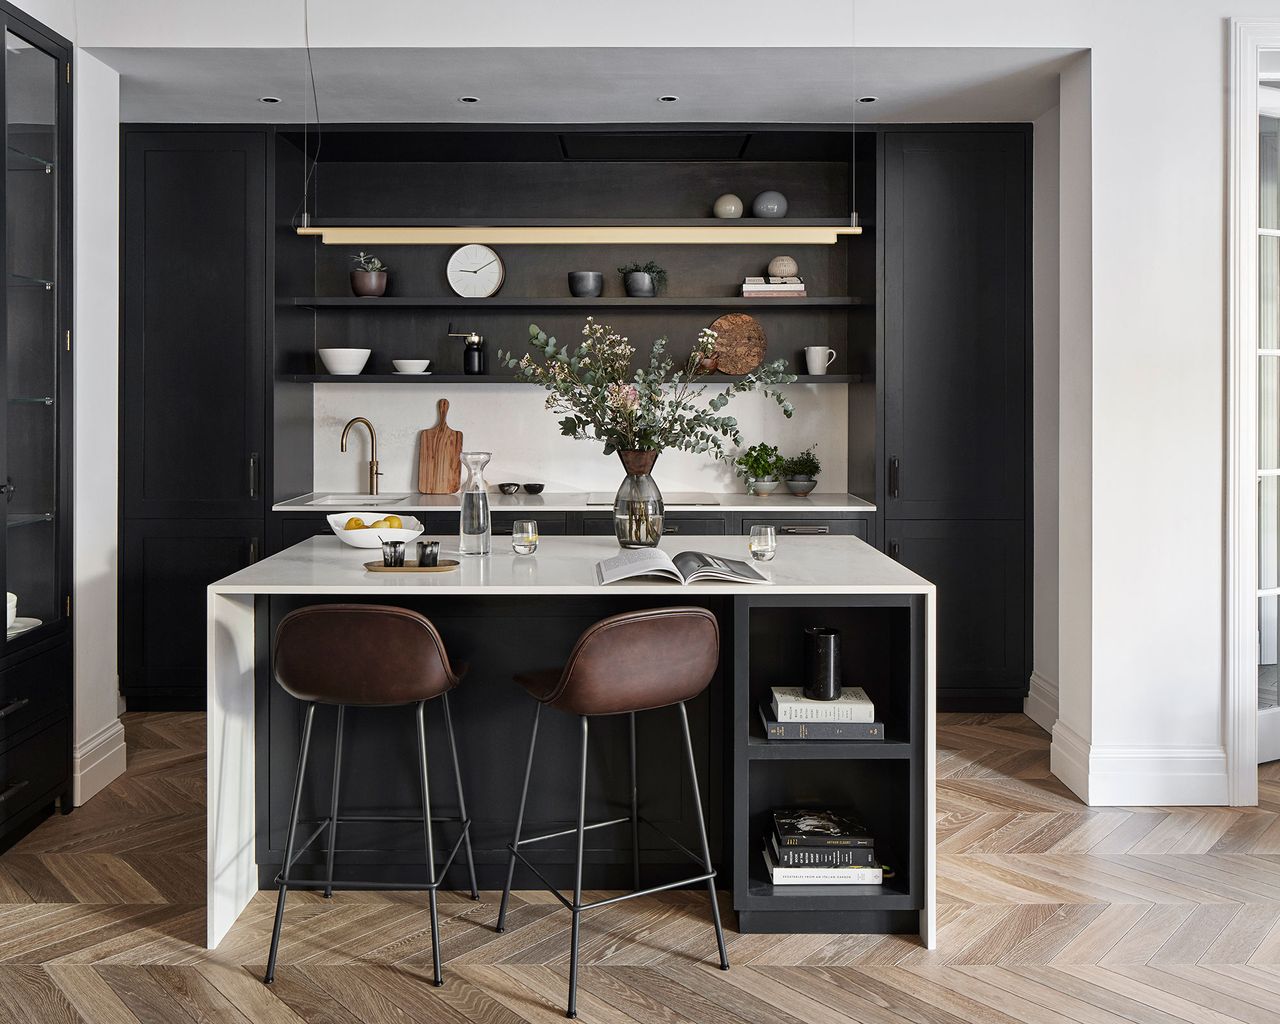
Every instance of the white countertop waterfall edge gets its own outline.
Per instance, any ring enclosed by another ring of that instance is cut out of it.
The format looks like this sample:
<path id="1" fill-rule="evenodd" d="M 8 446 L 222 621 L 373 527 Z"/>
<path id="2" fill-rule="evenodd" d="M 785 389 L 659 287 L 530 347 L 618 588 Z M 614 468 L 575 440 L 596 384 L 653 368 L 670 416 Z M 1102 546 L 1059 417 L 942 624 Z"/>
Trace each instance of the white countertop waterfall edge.
<path id="1" fill-rule="evenodd" d="M 852 494 L 814 492 L 804 497 L 792 496 L 782 483 L 772 495 L 757 497 L 743 493 L 696 494 L 697 503 L 689 503 L 692 492 L 671 493 L 667 511 L 672 514 L 713 514 L 719 512 L 780 514 L 789 512 L 802 514 L 872 512 L 876 510 L 874 503 Z M 306 494 L 272 505 L 273 512 L 306 512 L 310 513 L 363 512 L 395 513 L 404 512 L 459 511 L 461 494 L 433 495 L 411 492 L 400 503 L 371 505 L 362 501 L 368 495 L 352 495 L 350 504 L 311 505 L 307 503 L 328 492 Z M 538 512 L 585 512 L 611 514 L 610 504 L 587 503 L 590 495 L 586 492 L 505 495 L 493 489 L 488 495 L 492 511 L 528 513 L 535 518 Z"/>
<path id="2" fill-rule="evenodd" d="M 740 595 L 815 595 L 919 594 L 925 596 L 925 889 L 920 934 L 926 949 L 936 947 L 935 773 L 936 769 L 936 591 L 932 584 L 854 537 L 780 537 L 775 561 L 756 564 L 774 578 L 771 586 L 704 582 L 684 589 L 668 583 L 634 583 L 601 587 L 595 583 L 594 562 L 618 552 L 612 537 L 545 537 L 536 556 L 515 556 L 499 537 L 490 556 L 463 558 L 457 571 L 435 574 L 366 573 L 362 563 L 375 559 L 377 552 L 346 547 L 334 537 L 314 537 L 210 585 L 207 592 L 207 815 L 207 947 L 216 949 L 258 889 L 256 854 L 255 641 L 255 596 L 260 595 L 509 595 L 674 594 L 683 592 Z M 744 537 L 687 537 L 678 547 L 670 538 L 661 546 L 671 554 L 687 546 L 726 557 L 748 557 Z M 445 556 L 457 540 L 443 537 Z"/>

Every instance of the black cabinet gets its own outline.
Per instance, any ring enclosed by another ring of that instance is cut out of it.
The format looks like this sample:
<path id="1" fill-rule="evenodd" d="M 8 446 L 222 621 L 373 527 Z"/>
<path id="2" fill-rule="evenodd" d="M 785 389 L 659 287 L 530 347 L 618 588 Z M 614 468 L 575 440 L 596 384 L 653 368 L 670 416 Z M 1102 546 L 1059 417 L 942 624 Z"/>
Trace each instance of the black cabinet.
<path id="1" fill-rule="evenodd" d="M 1024 518 L 1026 509 L 1029 309 L 1028 135 L 1015 131 L 888 132 L 884 142 L 884 441 L 887 518 Z"/>
<path id="2" fill-rule="evenodd" d="M 886 523 L 886 552 L 937 586 L 937 684 L 940 705 L 949 710 L 1020 710 L 1029 675 L 1027 635 L 1025 538 L 1022 522 L 1002 520 L 891 520 Z"/>
<path id="3" fill-rule="evenodd" d="M 669 513 L 664 516 L 663 527 L 663 536 L 695 536 L 724 535 L 726 531 L 726 519 L 722 516 L 692 514 L 674 515 Z M 614 536 L 614 521 L 612 515 L 584 514 L 581 521 L 581 533 L 586 536 Z"/>
<path id="4" fill-rule="evenodd" d="M 868 541 L 870 537 L 870 519 L 866 516 L 851 518 L 822 518 L 792 514 L 742 519 L 740 533 L 748 536 L 754 526 L 773 526 L 778 536 L 855 536 L 864 541 Z"/>
<path id="5" fill-rule="evenodd" d="M 120 638 L 121 690 L 133 710 L 183 709 L 203 706 L 206 692 L 206 586 L 254 562 L 262 550 L 262 520 L 227 520 L 136 519 L 125 522 L 121 578 L 122 608 Z"/>

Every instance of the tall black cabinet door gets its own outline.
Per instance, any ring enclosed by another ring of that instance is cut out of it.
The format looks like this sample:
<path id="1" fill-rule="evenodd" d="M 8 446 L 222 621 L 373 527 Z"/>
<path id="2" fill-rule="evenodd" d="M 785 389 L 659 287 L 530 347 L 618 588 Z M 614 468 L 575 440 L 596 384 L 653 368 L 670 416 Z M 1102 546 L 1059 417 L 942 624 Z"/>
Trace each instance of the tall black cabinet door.
<path id="1" fill-rule="evenodd" d="M 267 211 L 265 134 L 241 132 L 127 132 L 125 136 L 124 319 L 122 343 L 124 516 L 244 516 L 260 514 L 263 510 L 265 277 Z"/>
<path id="2" fill-rule="evenodd" d="M 125 521 L 121 565 L 121 593 L 129 614 L 121 616 L 120 645 L 121 690 L 132 710 L 194 709 L 204 706 L 206 691 L 206 586 L 255 562 L 263 550 L 262 520 L 183 520 L 139 519 Z"/>
<path id="3" fill-rule="evenodd" d="M 906 566 L 937 585 L 937 686 L 939 707 L 943 710 L 1020 710 L 1028 676 L 1025 601 L 1026 573 L 1023 524 L 1017 521 L 987 520 L 928 521 L 924 520 L 893 520 L 886 522 L 886 551 Z"/>
<path id="4" fill-rule="evenodd" d="M 1023 518 L 1025 513 L 1029 247 L 1027 136 L 1020 132 L 888 132 L 885 137 L 884 212 L 885 443 L 887 518 Z"/>

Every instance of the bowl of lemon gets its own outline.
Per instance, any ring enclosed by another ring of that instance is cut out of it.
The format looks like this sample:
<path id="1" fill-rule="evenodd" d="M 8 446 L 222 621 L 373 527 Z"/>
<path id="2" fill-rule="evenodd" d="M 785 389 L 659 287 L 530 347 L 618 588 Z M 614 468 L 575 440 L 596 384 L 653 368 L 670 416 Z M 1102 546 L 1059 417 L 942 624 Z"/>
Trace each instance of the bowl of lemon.
<path id="1" fill-rule="evenodd" d="M 352 547 L 368 549 L 380 548 L 383 541 L 413 541 L 424 532 L 423 524 L 413 516 L 402 517 L 392 514 L 379 517 L 373 513 L 359 513 L 349 512 L 328 515 L 327 520 L 335 535 L 345 544 Z"/>

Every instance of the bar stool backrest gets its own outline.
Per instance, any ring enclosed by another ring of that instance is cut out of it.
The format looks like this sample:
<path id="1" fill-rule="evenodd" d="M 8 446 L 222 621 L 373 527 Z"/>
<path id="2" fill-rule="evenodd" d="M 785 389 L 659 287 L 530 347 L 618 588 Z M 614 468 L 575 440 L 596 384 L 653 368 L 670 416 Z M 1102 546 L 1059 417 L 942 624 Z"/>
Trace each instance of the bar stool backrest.
<path id="1" fill-rule="evenodd" d="M 719 633 L 717 620 L 709 610 L 696 607 L 672 607 L 624 613 L 600 620 L 579 637 L 555 689 L 543 699 L 560 709 L 579 715 L 608 715 L 660 708 L 688 700 L 700 694 L 713 679 L 719 660 Z"/>
<path id="2" fill-rule="evenodd" d="M 387 606 L 355 604 L 330 604 L 305 607 L 291 612 L 282 620 L 276 632 L 273 655 L 274 677 L 287 692 L 302 701 L 359 706 L 388 706 L 408 704 L 431 699 L 453 688 L 459 680 L 450 665 L 442 639 L 429 619 L 411 610 Z"/>

